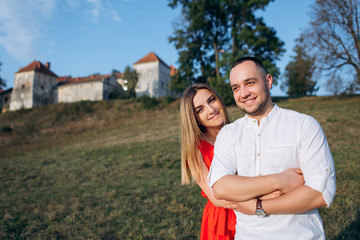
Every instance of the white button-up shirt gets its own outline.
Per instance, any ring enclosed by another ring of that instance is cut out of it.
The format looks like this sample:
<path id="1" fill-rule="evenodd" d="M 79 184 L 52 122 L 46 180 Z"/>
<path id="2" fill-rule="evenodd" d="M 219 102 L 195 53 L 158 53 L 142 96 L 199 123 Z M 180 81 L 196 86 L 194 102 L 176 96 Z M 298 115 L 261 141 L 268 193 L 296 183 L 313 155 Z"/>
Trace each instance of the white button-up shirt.
<path id="1" fill-rule="evenodd" d="M 306 185 L 322 193 L 326 203 L 329 207 L 334 197 L 336 189 L 335 168 L 331 153 L 324 133 L 317 121 L 312 117 L 289 110 L 282 109 L 275 105 L 269 114 L 261 120 L 259 126 L 257 121 L 247 116 L 239 119 L 234 122 L 223 127 L 216 139 L 213 159 L 208 178 L 210 188 L 217 181 L 225 175 L 256 176 L 278 173 L 290 168 L 300 168 L 303 172 Z M 272 215 L 266 218 L 260 218 L 254 215 L 250 216 L 236 211 L 237 221 L 235 239 L 325 239 L 324 232 L 321 219 L 317 209 L 302 214 Z"/>

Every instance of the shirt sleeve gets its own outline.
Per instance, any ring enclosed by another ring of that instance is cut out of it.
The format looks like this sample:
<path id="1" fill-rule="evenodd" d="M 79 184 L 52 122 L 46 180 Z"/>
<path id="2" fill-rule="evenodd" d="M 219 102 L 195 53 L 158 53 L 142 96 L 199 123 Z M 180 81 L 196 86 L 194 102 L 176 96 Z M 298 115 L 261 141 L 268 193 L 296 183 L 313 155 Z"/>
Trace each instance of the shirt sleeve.
<path id="1" fill-rule="evenodd" d="M 220 179 L 224 176 L 229 175 L 234 175 L 236 172 L 236 160 L 235 158 L 232 139 L 234 139 L 233 132 L 232 135 L 230 129 L 225 127 L 218 133 L 214 147 L 214 155 L 211 166 L 209 170 L 208 179 L 209 186 L 212 191 L 212 186 Z"/>
<path id="2" fill-rule="evenodd" d="M 314 118 L 307 116 L 303 122 L 301 132 L 301 143 L 299 151 L 300 166 L 303 172 L 305 181 L 305 185 L 310 187 L 322 193 L 325 201 L 328 207 L 330 206 L 334 198 L 336 190 L 336 184 L 335 167 L 328 143 L 324 133 L 320 125 Z"/>

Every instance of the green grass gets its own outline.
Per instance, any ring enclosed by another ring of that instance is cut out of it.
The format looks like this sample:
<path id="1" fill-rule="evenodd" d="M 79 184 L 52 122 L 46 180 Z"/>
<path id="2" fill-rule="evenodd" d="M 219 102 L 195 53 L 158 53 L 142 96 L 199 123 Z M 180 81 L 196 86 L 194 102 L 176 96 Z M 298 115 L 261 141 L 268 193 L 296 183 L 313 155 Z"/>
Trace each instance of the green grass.
<path id="1" fill-rule="evenodd" d="M 12 130 L 0 132 L 0 239 L 198 239 L 203 208 L 206 202 L 200 195 L 200 190 L 196 185 L 180 186 L 180 162 L 178 102 L 169 103 L 165 101 L 157 103 L 149 109 L 140 102 L 115 100 L 107 102 L 85 102 L 73 104 L 52 105 L 40 109 L 26 110 L 0 115 L 0 128 Z M 337 170 L 337 194 L 332 206 L 320 211 L 328 239 L 357 239 L 360 234 L 359 224 L 360 206 L 360 172 L 359 168 L 360 148 L 358 141 L 360 134 L 360 96 L 346 98 L 313 97 L 287 100 L 276 102 L 280 106 L 313 115 L 323 127 L 332 151 Z M 228 109 L 234 119 L 244 115 L 234 105 Z"/>

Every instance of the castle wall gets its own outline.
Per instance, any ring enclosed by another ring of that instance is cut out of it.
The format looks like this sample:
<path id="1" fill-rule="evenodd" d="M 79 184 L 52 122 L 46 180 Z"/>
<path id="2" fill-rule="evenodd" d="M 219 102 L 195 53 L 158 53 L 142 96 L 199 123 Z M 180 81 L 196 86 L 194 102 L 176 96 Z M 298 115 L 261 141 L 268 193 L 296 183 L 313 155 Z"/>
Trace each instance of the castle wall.
<path id="1" fill-rule="evenodd" d="M 47 105 L 56 102 L 56 98 L 55 96 L 57 85 L 57 78 L 40 72 L 35 72 L 34 79 L 35 77 L 33 88 L 33 107 L 39 107 Z"/>
<path id="2" fill-rule="evenodd" d="M 169 86 L 171 79 L 170 73 L 170 69 L 169 67 L 165 65 L 160 63 L 159 66 L 159 81 L 157 87 L 157 97 L 163 97 L 167 95 L 169 95 Z"/>
<path id="3" fill-rule="evenodd" d="M 10 111 L 13 111 L 24 108 L 25 109 L 32 108 L 33 106 L 33 88 L 35 76 L 35 71 L 30 71 L 32 72 L 27 72 L 15 73 L 13 90 L 10 103 Z"/>
<path id="4" fill-rule="evenodd" d="M 103 85 L 102 81 L 93 81 L 95 82 L 90 82 L 71 84 L 66 84 L 58 86 L 58 102 L 63 102 L 67 103 L 80 101 L 87 100 L 94 101 L 103 100 Z"/>
<path id="5" fill-rule="evenodd" d="M 137 71 L 138 75 L 138 82 L 137 86 L 135 90 L 137 96 L 141 96 L 146 95 L 150 97 L 158 97 L 158 95 L 156 91 L 158 82 L 159 80 L 159 62 L 150 62 L 146 63 L 142 63 L 134 65 L 133 64 L 133 68 Z"/>

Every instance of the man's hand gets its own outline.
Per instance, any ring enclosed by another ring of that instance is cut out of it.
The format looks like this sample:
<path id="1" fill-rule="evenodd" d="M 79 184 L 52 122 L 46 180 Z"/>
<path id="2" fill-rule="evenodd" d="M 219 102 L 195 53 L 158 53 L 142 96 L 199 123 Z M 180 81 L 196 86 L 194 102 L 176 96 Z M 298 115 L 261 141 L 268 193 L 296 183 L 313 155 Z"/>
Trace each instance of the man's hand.
<path id="1" fill-rule="evenodd" d="M 223 207 L 227 208 L 232 209 L 232 210 L 240 212 L 247 215 L 253 215 L 255 214 L 256 206 L 257 199 L 252 199 L 247 201 L 241 202 L 236 202 L 228 204 L 225 206 Z"/>
<path id="2" fill-rule="evenodd" d="M 279 174 L 280 180 L 282 185 L 280 189 L 283 193 L 286 193 L 291 191 L 305 184 L 304 180 L 303 175 L 301 170 L 299 169 L 293 168 L 295 169 L 289 169 L 284 171 Z"/>

